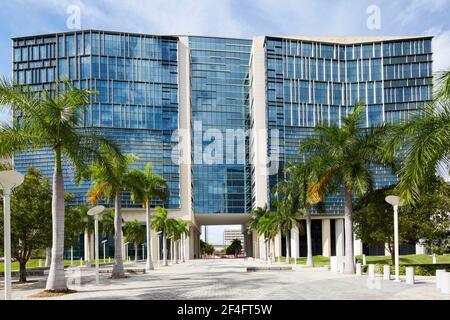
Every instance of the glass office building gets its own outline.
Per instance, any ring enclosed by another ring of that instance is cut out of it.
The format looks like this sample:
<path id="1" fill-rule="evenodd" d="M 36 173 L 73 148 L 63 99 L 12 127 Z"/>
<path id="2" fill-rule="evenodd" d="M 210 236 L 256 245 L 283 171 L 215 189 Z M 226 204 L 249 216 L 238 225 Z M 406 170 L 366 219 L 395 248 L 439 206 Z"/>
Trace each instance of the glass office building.
<path id="1" fill-rule="evenodd" d="M 340 125 L 341 118 L 351 112 L 356 101 L 367 105 L 363 128 L 379 125 L 384 122 L 395 122 L 401 119 L 407 119 L 411 111 L 422 108 L 431 98 L 432 72 L 431 39 L 383 40 L 374 41 L 368 40 L 333 43 L 328 40 L 274 38 L 268 37 L 264 46 L 267 69 L 267 97 L 268 129 L 279 129 L 280 143 L 280 162 L 278 175 L 269 176 L 269 189 L 285 177 L 283 170 L 286 163 L 301 160 L 298 150 L 300 141 L 312 134 L 315 126 Z M 374 187 L 379 188 L 396 183 L 396 178 L 389 169 L 373 165 L 372 170 L 374 177 Z M 325 212 L 318 213 L 343 214 L 343 197 L 339 195 L 328 195 L 325 200 Z"/>
<path id="2" fill-rule="evenodd" d="M 195 138 L 203 134 L 204 139 L 196 145 L 203 147 L 194 150 L 193 177 L 194 213 L 247 213 L 251 210 L 250 195 L 250 175 L 247 167 L 248 149 L 248 142 L 240 136 L 234 137 L 234 141 L 226 141 L 227 132 L 239 132 L 244 135 L 248 127 L 248 80 L 251 40 L 211 38 L 201 37 L 189 37 L 189 44 L 191 56 L 191 86 L 192 98 L 191 102 L 193 127 Z M 211 163 L 204 163 L 203 152 L 213 140 L 223 146 L 221 152 L 223 158 Z M 219 138 L 206 136 L 208 130 L 219 130 L 221 134 Z"/>
<path id="3" fill-rule="evenodd" d="M 83 112 L 79 130 L 93 130 L 117 143 L 125 153 L 135 155 L 140 159 L 131 166 L 144 168 L 146 162 L 152 162 L 154 172 L 163 175 L 166 179 L 170 188 L 170 198 L 166 205 L 170 208 L 177 208 L 179 204 L 179 167 L 171 162 L 171 153 L 178 140 L 172 138 L 172 132 L 178 128 L 178 93 L 177 38 L 96 31 L 78 32 L 13 39 L 13 78 L 20 84 L 28 85 L 37 91 L 54 89 L 54 81 L 69 79 L 79 88 L 89 89 L 97 93 L 91 97 L 91 103 Z M 25 171 L 27 166 L 34 166 L 39 168 L 50 177 L 53 171 L 53 155 L 51 150 L 45 150 L 17 154 L 14 158 L 16 168 L 20 171 Z M 64 167 L 66 175 L 66 190 L 75 194 L 77 202 L 83 203 L 90 183 L 86 182 L 79 186 L 74 185 L 72 168 L 68 165 Z M 126 207 L 138 206 L 130 201 L 129 195 L 124 194 L 122 203 Z"/>
<path id="4" fill-rule="evenodd" d="M 431 98 L 432 84 L 432 58 L 431 37 L 256 37 L 249 39 L 189 36 L 163 36 L 87 30 L 81 31 L 13 38 L 13 76 L 16 81 L 38 91 L 54 89 L 56 80 L 69 79 L 78 87 L 96 91 L 84 113 L 78 130 L 92 130 L 119 144 L 125 153 L 138 155 L 139 159 L 133 166 L 143 168 L 147 162 L 152 162 L 154 172 L 164 175 L 169 185 L 170 197 L 164 205 L 175 212 L 183 212 L 192 222 L 197 238 L 201 224 L 244 224 L 252 208 L 270 203 L 272 186 L 285 178 L 284 168 L 287 163 L 301 160 L 298 151 L 301 140 L 313 134 L 317 125 L 339 125 L 342 117 L 352 112 L 354 102 L 361 101 L 367 106 L 362 129 L 407 118 L 413 110 L 421 109 Z M 316 254 L 336 254 L 342 232 L 343 195 L 333 194 L 326 197 L 323 208 L 316 210 L 313 225 L 313 245 Z M 53 155 L 50 149 L 15 154 L 14 161 L 17 170 L 24 172 L 28 166 L 35 166 L 51 177 L 53 170 Z M 66 190 L 75 194 L 77 203 L 83 203 L 90 182 L 75 186 L 71 164 L 64 165 Z M 372 165 L 376 188 L 396 183 L 396 178 L 388 168 Z M 190 161 L 187 171 L 172 158 L 181 156 L 178 143 L 187 138 Z M 269 158 L 274 155 L 279 159 L 276 172 L 268 173 L 266 165 L 257 164 L 254 159 L 260 156 Z M 122 205 L 134 215 L 141 205 L 132 203 L 128 194 L 123 193 Z M 277 145 L 258 130 L 279 132 Z M 262 255 L 261 242 L 253 235 L 253 255 Z M 300 234 L 294 241 L 299 255 L 304 251 L 304 237 Z M 212 162 L 205 161 L 205 155 L 212 144 L 220 147 L 211 154 Z M 198 257 L 198 245 L 192 245 L 188 255 Z M 180 137 L 176 129 L 188 129 L 191 135 Z"/>

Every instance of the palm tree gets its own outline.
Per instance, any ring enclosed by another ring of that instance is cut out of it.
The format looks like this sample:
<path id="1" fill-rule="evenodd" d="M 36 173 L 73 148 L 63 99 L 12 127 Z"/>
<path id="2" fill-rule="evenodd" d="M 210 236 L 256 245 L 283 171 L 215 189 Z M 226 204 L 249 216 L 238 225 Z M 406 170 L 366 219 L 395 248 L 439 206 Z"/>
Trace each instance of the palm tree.
<path id="1" fill-rule="evenodd" d="M 152 173 L 152 165 L 149 161 L 146 166 L 145 171 L 138 169 L 131 169 L 128 175 L 128 187 L 131 192 L 131 197 L 133 202 L 140 201 L 146 209 L 146 226 L 147 248 L 147 253 L 146 270 L 154 270 L 151 253 L 151 229 L 150 225 L 151 221 L 151 207 L 150 205 L 151 201 L 156 199 L 163 200 L 167 199 L 167 184 L 165 179 L 159 175 Z"/>
<path id="2" fill-rule="evenodd" d="M 339 187 L 343 187 L 344 199 L 345 223 L 345 273 L 354 273 L 353 229 L 352 212 L 352 195 L 362 195 L 371 187 L 372 179 L 368 164 L 379 162 L 378 149 L 380 144 L 379 140 L 385 129 L 384 126 L 376 128 L 361 130 L 362 125 L 360 120 L 364 111 L 364 105 L 357 103 L 352 113 L 342 119 L 342 128 L 335 125 L 328 127 L 315 127 L 316 135 L 305 140 L 302 144 L 300 150 L 308 156 L 308 160 L 312 167 L 311 182 L 308 193 L 312 203 L 319 203 L 326 192 L 333 192 Z"/>
<path id="3" fill-rule="evenodd" d="M 434 99 L 427 108 L 414 113 L 411 118 L 392 127 L 388 134 L 384 144 L 384 156 L 386 160 L 390 160 L 398 154 L 401 160 L 400 179 L 397 189 L 401 198 L 412 204 L 417 201 L 421 194 L 427 191 L 427 187 L 432 185 L 428 178 L 435 176 L 437 170 L 442 169 L 444 174 L 448 175 L 448 166 L 450 163 L 450 71 L 446 71 L 437 77 L 437 89 Z"/>
<path id="4" fill-rule="evenodd" d="M 126 187 L 128 168 L 129 164 L 137 159 L 134 155 L 129 155 L 118 158 L 111 154 L 107 154 L 104 161 L 96 161 L 89 167 L 88 171 L 92 184 L 88 192 L 87 199 L 91 204 L 96 204 L 101 198 L 109 202 L 114 198 L 114 228 L 115 232 L 114 241 L 114 263 L 112 273 L 112 278 L 121 278 L 125 276 L 124 271 L 122 257 L 122 226 L 121 203 L 121 195 Z"/>
<path id="5" fill-rule="evenodd" d="M 268 211 L 267 204 L 263 206 L 265 207 L 256 207 L 250 214 L 249 221 L 248 219 L 247 226 L 247 230 L 248 234 L 253 234 L 251 233 L 255 231 L 259 236 L 263 235 L 258 232 L 258 230 L 259 222 L 262 217 L 266 215 Z M 265 245 L 267 245 L 267 243 L 265 240 Z M 267 247 L 266 250 L 267 252 Z"/>
<path id="6" fill-rule="evenodd" d="M 151 225 L 152 229 L 156 231 L 162 231 L 163 253 L 163 265 L 168 267 L 167 254 L 167 245 L 166 238 L 172 236 L 172 231 L 175 229 L 174 226 L 176 224 L 176 220 L 168 217 L 168 211 L 164 208 L 158 206 L 155 210 L 155 214 L 152 216 Z M 158 250 L 159 252 L 159 247 Z"/>
<path id="7" fill-rule="evenodd" d="M 276 224 L 277 222 L 274 211 L 270 211 L 266 210 L 264 215 L 259 218 L 256 228 L 258 234 L 263 235 L 265 242 L 266 258 L 268 263 L 270 264 L 275 254 L 274 250 L 275 248 L 274 244 L 274 240 L 278 232 L 277 226 Z M 269 254 L 271 251 L 272 255 Z"/>
<path id="8" fill-rule="evenodd" d="M 129 221 L 125 222 L 124 227 L 123 226 L 125 239 L 126 242 L 130 242 L 134 244 L 135 260 L 136 263 L 138 259 L 138 247 L 139 243 L 143 243 L 145 239 L 145 232 L 137 220 L 136 219 L 133 221 Z"/>
<path id="9" fill-rule="evenodd" d="M 12 156 L 16 152 L 27 151 L 31 149 L 48 148 L 52 150 L 54 155 L 54 167 L 52 193 L 52 226 L 53 230 L 52 243 L 51 265 L 46 285 L 46 291 L 63 292 L 68 291 L 64 271 L 64 262 L 63 258 L 64 246 L 64 197 L 63 158 L 71 162 L 78 177 L 93 159 L 102 159 L 100 149 L 107 149 L 115 155 L 120 156 L 119 148 L 111 143 L 87 130 L 78 130 L 82 115 L 85 107 L 89 102 L 89 92 L 75 88 L 70 82 L 56 83 L 57 91 L 49 91 L 45 90 L 39 93 L 34 92 L 29 88 L 12 83 L 5 80 L 0 80 L 0 105 L 7 106 L 14 116 L 12 124 L 1 124 L 0 129 L 0 156 Z"/>
<path id="10" fill-rule="evenodd" d="M 105 237 L 114 236 L 114 221 L 115 213 L 113 208 L 112 210 L 108 210 L 104 212 L 101 216 L 101 221 L 100 219 L 101 225 L 101 231 L 102 237 Z"/>
<path id="11" fill-rule="evenodd" d="M 274 200 L 273 202 L 276 208 L 276 212 L 271 219 L 273 219 L 273 225 L 277 231 L 281 236 L 285 236 L 286 250 L 286 262 L 290 264 L 290 231 L 293 227 L 299 217 L 299 211 L 294 210 L 295 206 L 293 204 L 293 197 L 288 194 L 284 194 L 281 200 Z M 275 194 L 279 193 L 276 190 Z"/>
<path id="12" fill-rule="evenodd" d="M 305 218 L 306 222 L 307 253 L 307 257 L 306 266 L 313 266 L 312 251 L 311 226 L 311 201 L 309 198 L 308 193 L 309 181 L 311 173 L 311 169 L 310 165 L 300 162 L 291 164 L 286 167 L 286 172 L 288 176 L 289 190 L 296 190 L 295 195 L 298 199 L 296 202 L 296 210 L 300 210 Z"/>
<path id="13" fill-rule="evenodd" d="M 189 233 L 191 221 L 187 220 L 184 220 L 180 218 L 178 219 L 177 220 L 177 224 L 176 229 L 177 227 L 177 232 L 179 235 L 180 239 L 179 239 L 181 251 L 181 257 L 182 262 L 185 262 L 185 243 L 186 237 Z"/>

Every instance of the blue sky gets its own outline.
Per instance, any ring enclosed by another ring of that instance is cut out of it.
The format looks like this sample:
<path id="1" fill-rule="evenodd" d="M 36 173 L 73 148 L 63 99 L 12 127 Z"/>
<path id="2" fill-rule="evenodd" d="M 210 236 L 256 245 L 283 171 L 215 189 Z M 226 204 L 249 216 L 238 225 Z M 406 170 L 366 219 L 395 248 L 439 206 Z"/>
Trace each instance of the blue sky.
<path id="1" fill-rule="evenodd" d="M 254 35 L 415 35 L 430 34 L 435 36 L 433 44 L 434 56 L 434 71 L 450 69 L 450 0 L 357 0 L 351 1 L 297 0 L 162 0 L 140 1 L 136 0 L 118 1 L 106 0 L 88 1 L 66 0 L 9 0 L 2 3 L 0 14 L 0 76 L 11 76 L 11 37 L 26 35 L 67 31 L 68 9 L 75 5 L 79 8 L 82 29 L 100 29 L 158 34 L 177 34 L 208 35 L 250 38 Z M 367 8 L 374 4 L 380 11 L 380 29 L 367 28 L 367 20 L 372 15 L 367 13 Z M 222 236 L 220 230 L 208 237 L 214 243 L 220 243 Z M 6 113 L 0 113 L 0 121 L 7 118 Z"/>

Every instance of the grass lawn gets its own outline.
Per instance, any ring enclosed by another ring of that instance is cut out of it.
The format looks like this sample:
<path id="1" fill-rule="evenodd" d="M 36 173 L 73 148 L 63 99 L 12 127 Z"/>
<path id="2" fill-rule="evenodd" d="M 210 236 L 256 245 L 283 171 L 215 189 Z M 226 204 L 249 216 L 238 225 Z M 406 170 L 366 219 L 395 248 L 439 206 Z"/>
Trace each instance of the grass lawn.
<path id="1" fill-rule="evenodd" d="M 29 269 L 34 268 L 38 268 L 39 266 L 39 259 L 30 259 L 27 263 L 26 267 Z M 12 262 L 12 271 L 19 270 L 19 263 L 17 262 Z M 4 264 L 2 261 L 0 264 L 0 272 L 4 272 Z M 74 265 L 78 266 L 80 265 L 80 261 L 78 260 L 74 260 Z M 68 260 L 65 260 L 64 263 L 66 265 L 70 265 L 72 261 Z M 109 262 L 107 261 L 109 260 L 103 261 L 103 259 L 99 259 L 99 263 Z M 42 259 L 42 266 L 45 266 L 45 259 Z M 91 261 L 91 264 L 94 265 L 96 261 Z M 86 261 L 83 261 L 83 265 L 86 265 Z M 111 262 L 113 262 L 113 259 L 111 259 Z"/>
<path id="2" fill-rule="evenodd" d="M 330 263 L 330 259 L 327 257 L 322 256 L 318 255 L 319 256 L 313 256 L 314 267 L 315 266 L 320 266 L 329 265 Z M 301 257 L 303 258 L 297 258 L 297 264 L 306 264 L 306 257 Z M 277 257 L 277 261 L 283 262 L 287 261 L 285 257 Z M 295 259 L 291 257 L 290 261 L 291 263 L 295 263 Z"/>
<path id="3" fill-rule="evenodd" d="M 432 256 L 428 255 L 400 255 L 400 264 L 432 264 Z M 391 264 L 391 256 L 366 256 L 366 260 L 368 264 Z M 327 257 L 321 256 L 313 256 L 314 266 L 320 266 L 329 265 L 331 260 Z M 436 257 L 437 263 L 450 263 L 450 254 L 446 254 L 437 256 Z M 297 264 L 306 264 L 306 257 L 301 258 L 297 258 Z M 278 257 L 276 261 L 284 262 L 286 261 L 285 257 Z M 362 255 L 358 255 L 357 259 L 362 262 Z M 291 263 L 295 262 L 294 258 L 290 258 Z"/>

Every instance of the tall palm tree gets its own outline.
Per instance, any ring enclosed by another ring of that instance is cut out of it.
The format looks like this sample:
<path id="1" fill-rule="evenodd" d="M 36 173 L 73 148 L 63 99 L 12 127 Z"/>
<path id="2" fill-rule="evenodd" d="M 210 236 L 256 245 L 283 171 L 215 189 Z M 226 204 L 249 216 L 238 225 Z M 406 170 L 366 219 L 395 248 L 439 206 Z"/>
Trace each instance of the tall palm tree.
<path id="1" fill-rule="evenodd" d="M 114 198 L 114 227 L 115 231 L 114 242 L 114 263 L 112 273 L 112 278 L 120 278 L 125 276 L 124 272 L 122 256 L 122 226 L 121 203 L 121 193 L 126 190 L 128 169 L 129 164 L 137 159 L 134 155 L 128 155 L 120 158 L 116 157 L 112 154 L 108 154 L 103 161 L 95 161 L 88 169 L 89 176 L 92 183 L 87 196 L 87 200 L 92 204 L 96 204 L 101 198 L 109 202 Z"/>
<path id="2" fill-rule="evenodd" d="M 150 204 L 153 199 L 165 200 L 167 197 L 167 181 L 161 176 L 152 172 L 152 165 L 149 161 L 146 166 L 145 170 L 143 171 L 139 169 L 131 169 L 128 175 L 128 187 L 131 192 L 131 198 L 133 202 L 140 201 L 146 210 L 146 226 L 147 248 L 147 253 L 146 270 L 153 270 L 154 268 L 152 260 L 151 251 L 152 246 L 151 241 L 151 208 Z"/>
<path id="3" fill-rule="evenodd" d="M 126 242 L 130 242 L 134 244 L 135 262 L 139 261 L 138 260 L 138 247 L 139 243 L 143 243 L 145 239 L 145 232 L 137 220 L 136 219 L 133 221 L 129 221 L 125 222 L 124 227 L 123 226 L 125 239 Z"/>
<path id="4" fill-rule="evenodd" d="M 12 124 L 1 124 L 0 129 L 0 156 L 12 156 L 16 152 L 27 151 L 31 149 L 48 148 L 52 150 L 54 155 L 54 167 L 52 191 L 52 226 L 53 230 L 51 264 L 46 286 L 47 291 L 63 292 L 67 291 L 67 285 L 64 273 L 64 262 L 63 258 L 64 244 L 64 194 L 63 159 L 67 160 L 73 165 L 78 177 L 93 159 L 102 159 L 101 149 L 106 149 L 120 157 L 119 148 L 113 144 L 87 130 L 78 130 L 85 107 L 89 102 L 89 92 L 75 88 L 70 82 L 56 83 L 57 91 L 49 91 L 45 90 L 39 93 L 33 92 L 30 88 L 18 85 L 4 80 L 0 80 L 0 105 L 6 106 L 14 115 Z"/>
<path id="5" fill-rule="evenodd" d="M 175 228 L 176 220 L 168 217 L 168 211 L 164 208 L 157 206 L 155 212 L 152 216 L 151 226 L 153 230 L 162 232 L 163 252 L 163 265 L 168 267 L 167 254 L 167 237 L 172 236 L 172 233 Z M 159 252 L 159 247 L 158 250 Z"/>
<path id="6" fill-rule="evenodd" d="M 329 127 L 315 127 L 315 135 L 305 140 L 302 144 L 300 150 L 305 153 L 312 168 L 311 184 L 309 188 L 309 197 L 313 203 L 319 203 L 326 192 L 333 192 L 342 186 L 344 195 L 345 227 L 345 273 L 354 273 L 353 227 L 352 214 L 353 209 L 352 200 L 353 195 L 362 195 L 371 187 L 372 177 L 368 167 L 369 163 L 379 162 L 378 151 L 380 143 L 380 138 L 385 128 L 381 127 L 363 130 L 361 120 L 365 106 L 357 102 L 352 113 L 342 119 L 342 126 L 333 125 Z"/>
<path id="7" fill-rule="evenodd" d="M 384 156 L 387 160 L 399 156 L 401 164 L 401 169 L 399 170 L 400 178 L 397 188 L 400 197 L 412 204 L 420 197 L 421 193 L 426 192 L 428 186 L 432 185 L 428 178 L 435 176 L 437 170 L 441 169 L 443 174 L 448 175 L 449 171 L 450 157 L 450 71 L 446 71 L 439 75 L 437 79 L 435 96 L 431 103 L 423 110 L 419 110 L 412 115 L 410 119 L 399 123 L 391 128 L 384 144 Z"/>
<path id="8" fill-rule="evenodd" d="M 286 172 L 288 176 L 288 181 L 291 190 L 296 190 L 295 195 L 299 200 L 295 202 L 297 207 L 296 209 L 303 213 L 306 221 L 307 254 L 306 266 L 313 266 L 312 251 L 311 226 L 311 207 L 312 203 L 308 195 L 309 181 L 311 173 L 311 165 L 300 162 L 291 164 L 286 167 Z"/>

